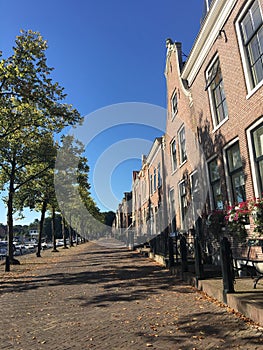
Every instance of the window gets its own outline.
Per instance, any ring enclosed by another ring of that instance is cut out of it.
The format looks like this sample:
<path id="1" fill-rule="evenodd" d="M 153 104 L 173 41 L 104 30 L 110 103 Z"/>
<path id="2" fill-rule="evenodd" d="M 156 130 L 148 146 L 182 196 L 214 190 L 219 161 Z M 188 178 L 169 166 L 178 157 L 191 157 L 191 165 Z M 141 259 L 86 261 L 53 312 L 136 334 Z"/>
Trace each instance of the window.
<path id="1" fill-rule="evenodd" d="M 199 180 L 198 171 L 194 171 L 191 175 L 191 193 L 192 201 L 193 201 L 195 206 L 199 204 L 200 202 L 200 185 Z"/>
<path id="2" fill-rule="evenodd" d="M 155 192 L 157 187 L 156 174 L 156 168 L 154 168 L 153 184 L 153 189 Z"/>
<path id="3" fill-rule="evenodd" d="M 145 200 L 146 196 L 146 185 L 145 180 L 143 180 L 142 185 L 142 196 L 143 202 Z"/>
<path id="4" fill-rule="evenodd" d="M 161 187 L 162 183 L 161 174 L 161 166 L 159 162 L 158 164 L 158 169 L 157 167 L 158 171 L 158 188 Z"/>
<path id="5" fill-rule="evenodd" d="M 218 166 L 218 162 L 217 158 L 208 163 L 208 167 L 210 184 L 212 192 L 213 206 L 216 209 L 223 209 L 223 204 L 221 186 L 220 176 Z"/>
<path id="6" fill-rule="evenodd" d="M 187 160 L 186 147 L 185 133 L 185 129 L 186 128 L 182 127 L 178 134 L 179 142 L 180 158 L 180 163 L 182 164 L 183 162 Z"/>
<path id="7" fill-rule="evenodd" d="M 245 176 L 243 171 L 242 162 L 240 154 L 239 145 L 237 141 L 235 144 L 227 149 L 226 152 L 228 171 L 230 181 L 232 198 L 234 203 L 238 203 L 242 202 L 246 200 L 245 185 Z"/>
<path id="8" fill-rule="evenodd" d="M 201 181 L 202 181 L 200 184 L 200 176 L 198 170 L 194 170 L 190 175 L 190 186 L 191 194 L 192 218 L 192 222 L 196 224 L 195 225 L 197 228 L 197 223 L 198 217 L 200 217 L 203 208 L 204 200 L 204 188 L 205 186 L 203 178 Z"/>
<path id="9" fill-rule="evenodd" d="M 208 70 L 207 72 L 206 85 L 205 89 L 209 91 L 210 103 L 212 111 L 213 122 L 215 127 L 217 126 L 224 120 L 228 117 L 228 113 L 226 99 L 224 91 L 223 79 L 222 77 L 219 59 L 217 58 L 216 60 Z"/>
<path id="10" fill-rule="evenodd" d="M 253 130 L 252 133 L 252 139 L 253 145 L 254 157 L 256 172 L 257 181 L 259 190 L 259 194 L 263 194 L 263 124 L 260 124 L 260 126 Z"/>
<path id="11" fill-rule="evenodd" d="M 263 78 L 263 24 L 262 15 L 260 10 L 258 1 L 254 1 L 248 10 L 246 14 L 240 24 L 241 28 L 243 43 L 246 50 L 247 58 L 251 76 L 252 84 L 254 88 Z"/>
<path id="12" fill-rule="evenodd" d="M 181 212 L 182 223 L 182 227 L 184 227 L 184 221 L 186 216 L 187 210 L 187 195 L 186 186 L 186 182 L 184 179 L 179 185 L 180 204 Z"/>
<path id="13" fill-rule="evenodd" d="M 178 101 L 177 92 L 175 91 L 172 96 L 171 101 L 172 113 L 172 117 L 173 119 L 175 115 L 176 115 L 178 111 Z"/>
<path id="14" fill-rule="evenodd" d="M 237 23 L 237 28 L 239 41 L 245 74 L 247 84 L 249 91 L 256 87 L 259 83 L 263 81 L 263 23 L 262 12 L 260 8 L 258 0 L 250 2 L 241 15 L 239 20 Z"/>
<path id="15" fill-rule="evenodd" d="M 171 159 L 172 167 L 172 171 L 175 171 L 177 168 L 177 161 L 176 146 L 176 142 L 174 139 L 171 143 Z"/>
<path id="16" fill-rule="evenodd" d="M 151 173 L 150 178 L 150 194 L 153 194 L 153 176 Z"/>

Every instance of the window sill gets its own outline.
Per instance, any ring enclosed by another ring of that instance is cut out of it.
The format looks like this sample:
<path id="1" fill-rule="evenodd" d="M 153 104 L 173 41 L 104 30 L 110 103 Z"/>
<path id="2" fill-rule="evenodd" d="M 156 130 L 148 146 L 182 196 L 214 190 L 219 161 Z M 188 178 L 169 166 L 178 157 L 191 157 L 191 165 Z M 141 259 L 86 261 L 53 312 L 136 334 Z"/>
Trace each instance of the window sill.
<path id="1" fill-rule="evenodd" d="M 173 121 L 178 113 L 178 111 L 174 112 L 176 113 L 172 113 L 171 121 Z"/>
<path id="2" fill-rule="evenodd" d="M 263 80 L 251 90 L 249 91 L 246 97 L 247 100 L 253 96 L 257 91 L 258 90 L 263 86 Z"/>
<path id="3" fill-rule="evenodd" d="M 187 164 L 188 159 L 186 159 L 186 160 L 182 162 L 179 166 L 179 168 L 183 167 L 186 162 Z"/>
<path id="4" fill-rule="evenodd" d="M 227 117 L 223 120 L 215 127 L 214 128 L 212 132 L 214 133 L 224 124 L 229 120 L 229 117 Z"/>

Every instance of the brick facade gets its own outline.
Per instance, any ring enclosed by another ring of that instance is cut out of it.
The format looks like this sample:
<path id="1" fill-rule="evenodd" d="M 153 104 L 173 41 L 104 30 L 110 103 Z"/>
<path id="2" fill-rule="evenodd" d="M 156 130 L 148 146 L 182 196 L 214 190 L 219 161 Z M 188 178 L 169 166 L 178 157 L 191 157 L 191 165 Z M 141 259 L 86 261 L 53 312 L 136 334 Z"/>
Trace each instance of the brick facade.
<path id="1" fill-rule="evenodd" d="M 140 201 L 142 208 L 136 208 L 133 214 L 134 225 L 138 227 L 138 211 L 145 212 L 150 200 L 150 212 L 153 208 L 154 213 L 148 215 L 148 220 L 162 205 L 165 210 L 166 221 L 170 232 L 176 229 L 188 231 L 196 226 L 196 222 L 211 210 L 224 208 L 229 204 L 234 204 L 243 200 L 261 196 L 263 189 L 263 138 L 262 134 L 263 116 L 263 28 L 262 21 L 263 0 L 214 0 L 201 25 L 200 31 L 188 58 L 183 62 L 181 44 L 170 39 L 166 41 L 167 51 L 165 69 L 167 88 L 167 111 L 166 132 L 162 140 L 162 152 L 157 152 L 153 161 L 153 148 L 133 181 L 133 196 L 142 197 L 140 181 L 146 181 L 148 190 L 148 203 Z M 158 192 L 150 194 L 150 180 L 158 163 L 162 164 L 162 187 L 162 197 L 158 196 Z M 158 234 L 157 225 L 151 234 Z M 250 60 L 249 55 L 252 50 L 254 58 Z M 147 215 L 139 215 L 145 220 Z M 144 220 L 144 229 L 148 226 Z"/>

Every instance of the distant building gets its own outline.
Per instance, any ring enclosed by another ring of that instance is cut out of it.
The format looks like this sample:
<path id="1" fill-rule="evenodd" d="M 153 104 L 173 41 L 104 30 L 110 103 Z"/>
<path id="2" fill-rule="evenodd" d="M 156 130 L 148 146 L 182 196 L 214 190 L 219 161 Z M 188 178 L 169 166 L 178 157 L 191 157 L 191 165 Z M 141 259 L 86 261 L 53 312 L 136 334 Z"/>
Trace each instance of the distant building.
<path id="1" fill-rule="evenodd" d="M 29 231 L 29 235 L 31 240 L 38 239 L 39 233 L 40 232 L 36 229 L 30 229 Z"/>

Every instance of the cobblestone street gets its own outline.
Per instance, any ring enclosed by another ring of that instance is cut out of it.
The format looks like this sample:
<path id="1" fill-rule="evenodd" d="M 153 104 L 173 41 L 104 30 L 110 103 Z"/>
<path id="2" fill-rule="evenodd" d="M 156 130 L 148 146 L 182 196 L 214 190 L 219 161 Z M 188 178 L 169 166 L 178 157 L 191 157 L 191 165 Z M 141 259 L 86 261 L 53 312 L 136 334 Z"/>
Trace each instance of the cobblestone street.
<path id="1" fill-rule="evenodd" d="M 123 248 L 119 248 L 112 243 L 111 247 L 90 242 L 66 250 L 60 249 L 58 253 L 44 251 L 41 259 L 34 256 L 21 256 L 21 266 L 12 266 L 9 274 L 3 272 L 3 265 L 0 274 L 1 281 L 0 286 L 1 318 L 0 349 L 27 350 L 50 349 L 54 350 L 71 349 L 83 350 L 90 349 L 119 349 L 136 350 L 149 348 L 166 350 L 173 349 L 243 349 L 262 349 L 263 343 L 262 330 L 228 309 L 170 275 L 168 271 L 149 259 Z"/>

